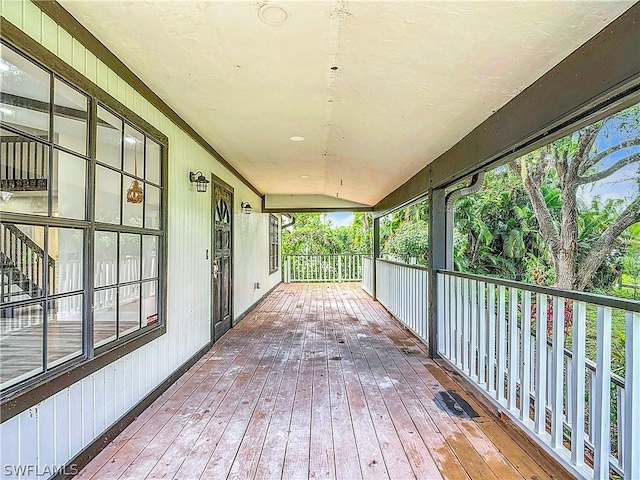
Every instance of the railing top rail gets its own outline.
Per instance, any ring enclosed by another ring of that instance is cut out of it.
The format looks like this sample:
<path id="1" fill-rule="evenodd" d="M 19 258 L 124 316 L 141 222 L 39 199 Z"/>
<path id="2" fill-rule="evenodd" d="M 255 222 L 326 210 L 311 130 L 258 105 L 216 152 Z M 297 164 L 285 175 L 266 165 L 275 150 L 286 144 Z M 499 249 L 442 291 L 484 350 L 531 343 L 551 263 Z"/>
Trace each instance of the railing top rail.
<path id="1" fill-rule="evenodd" d="M 463 272 L 444 270 L 438 270 L 438 274 L 447 274 L 447 275 L 493 283 L 502 286 L 527 290 L 536 293 L 546 294 L 552 296 L 562 297 L 578 301 L 586 302 L 623 310 L 633 312 L 640 312 L 640 301 L 636 301 L 601 295 L 585 292 L 580 292 L 550 287 L 527 284 L 526 283 L 484 276 Z"/>
<path id="2" fill-rule="evenodd" d="M 409 264 L 402 262 L 385 259 L 381 258 L 376 258 L 377 261 L 390 264 L 415 269 L 417 270 L 430 271 L 429 267 L 420 265 Z"/>

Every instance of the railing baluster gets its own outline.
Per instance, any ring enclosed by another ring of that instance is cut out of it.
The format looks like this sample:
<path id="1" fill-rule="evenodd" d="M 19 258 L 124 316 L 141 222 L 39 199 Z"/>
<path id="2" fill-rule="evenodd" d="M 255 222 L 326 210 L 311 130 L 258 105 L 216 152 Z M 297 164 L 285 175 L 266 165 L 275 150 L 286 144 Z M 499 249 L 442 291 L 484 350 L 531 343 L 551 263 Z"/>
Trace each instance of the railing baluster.
<path id="1" fill-rule="evenodd" d="M 456 314 L 455 319 L 456 323 L 455 342 L 455 362 L 457 366 L 462 367 L 462 280 L 460 277 L 456 277 Z"/>
<path id="2" fill-rule="evenodd" d="M 521 293 L 522 297 L 521 302 L 521 338 L 522 360 L 520 365 L 521 369 L 520 390 L 520 418 L 524 423 L 529 421 L 530 398 L 531 388 L 531 332 L 531 292 L 524 290 Z"/>
<path id="3" fill-rule="evenodd" d="M 496 389 L 495 378 L 496 354 L 496 305 L 495 306 L 496 298 L 495 285 L 492 283 L 489 284 L 489 295 L 488 310 L 489 314 L 488 337 L 488 391 L 495 396 Z"/>
<path id="4" fill-rule="evenodd" d="M 586 306 L 585 302 L 576 301 L 573 305 L 573 313 L 572 364 L 573 390 L 571 446 L 571 460 L 574 465 L 581 466 L 584 464 L 584 448 L 585 400 L 585 366 L 586 326 Z"/>
<path id="5" fill-rule="evenodd" d="M 636 448 L 640 443 L 640 352 L 638 346 L 640 342 L 640 312 L 626 312 L 625 347 L 625 372 L 624 407 L 623 437 L 619 436 L 618 442 L 622 442 L 623 450 L 628 453 L 624 458 L 624 468 L 625 478 L 640 478 L 640 455 L 636 450 L 635 455 L 631 455 L 632 448 Z"/>
<path id="6" fill-rule="evenodd" d="M 478 360 L 478 381 L 481 385 L 486 383 L 486 353 L 487 331 L 486 291 L 486 282 L 478 282 L 479 286 L 479 337 Z"/>
<path id="7" fill-rule="evenodd" d="M 547 357 L 547 296 L 543 294 L 537 294 L 536 311 L 536 350 L 537 354 L 536 371 L 535 411 L 535 432 L 540 435 L 546 432 L 546 423 Z"/>
<path id="8" fill-rule="evenodd" d="M 611 374 L 610 370 L 611 356 L 611 307 L 598 306 L 597 325 L 597 352 L 595 388 L 595 416 L 593 420 L 594 426 L 594 478 L 609 478 L 610 439 L 610 390 Z"/>
<path id="9" fill-rule="evenodd" d="M 588 369 L 589 379 L 589 422 L 588 420 L 589 433 L 588 437 L 591 444 L 593 444 L 595 439 L 595 420 L 594 422 L 595 414 L 595 402 L 596 396 L 595 371 Z"/>
<path id="10" fill-rule="evenodd" d="M 505 398 L 505 376 L 506 354 L 506 319 L 505 296 L 505 287 L 499 284 L 498 291 L 498 299 L 497 352 L 497 370 L 496 374 L 497 378 L 496 387 L 496 399 L 501 403 L 503 403 Z"/>
<path id="11" fill-rule="evenodd" d="M 508 377 L 509 381 L 508 388 L 508 408 L 515 411 L 517 403 L 516 401 L 519 364 L 519 351 L 518 324 L 518 290 L 514 288 L 509 288 L 509 310 L 508 327 L 509 331 L 508 366 Z"/>
<path id="12" fill-rule="evenodd" d="M 552 438 L 551 443 L 553 448 L 561 448 L 563 439 L 563 411 L 564 377 L 563 373 L 564 369 L 564 326 L 565 299 L 560 297 L 553 297 L 553 335 L 552 339 L 553 351 L 553 364 L 551 402 L 551 434 Z"/>
<path id="13" fill-rule="evenodd" d="M 564 353 L 563 358 L 565 379 L 564 410 L 564 420 L 570 428 L 572 427 L 573 415 L 573 369 L 572 358 Z"/>
<path id="14" fill-rule="evenodd" d="M 438 288 L 437 286 L 438 296 L 437 312 L 438 324 L 438 328 L 437 332 L 438 338 L 438 352 L 444 353 L 445 357 L 448 355 L 445 349 L 446 341 L 445 313 L 444 311 L 446 294 L 445 296 L 445 276 L 442 274 L 437 274 Z"/>
<path id="15" fill-rule="evenodd" d="M 469 341 L 469 326 L 470 322 L 469 313 L 469 279 L 463 279 L 462 284 L 463 288 L 462 299 L 462 370 L 469 375 L 469 352 L 470 348 Z"/>
<path id="16" fill-rule="evenodd" d="M 477 298 L 477 282 L 472 280 L 470 285 L 471 291 L 471 296 L 470 323 L 471 327 L 470 336 L 470 365 L 469 367 L 471 378 L 477 381 L 478 376 L 477 373 L 477 327 L 478 321 Z"/>
<path id="17" fill-rule="evenodd" d="M 455 291 L 455 278 L 450 276 L 448 278 L 448 288 L 449 310 L 447 325 L 448 335 L 448 358 L 455 360 L 455 316 L 457 301 Z"/>
<path id="18" fill-rule="evenodd" d="M 625 420 L 625 393 L 623 388 L 616 384 L 615 392 L 616 390 L 616 410 L 617 414 L 616 421 L 617 429 L 616 427 L 617 435 L 616 449 L 617 457 L 617 463 L 619 467 L 624 468 L 624 464 L 626 457 L 624 449 L 626 431 Z"/>

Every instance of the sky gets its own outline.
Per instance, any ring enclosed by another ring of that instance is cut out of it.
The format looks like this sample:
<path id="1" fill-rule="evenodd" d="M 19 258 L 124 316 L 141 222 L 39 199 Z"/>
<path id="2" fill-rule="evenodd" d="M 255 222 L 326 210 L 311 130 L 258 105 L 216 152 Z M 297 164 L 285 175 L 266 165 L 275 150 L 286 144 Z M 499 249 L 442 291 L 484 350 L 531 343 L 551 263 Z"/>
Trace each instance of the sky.
<path id="1" fill-rule="evenodd" d="M 614 199 L 623 199 L 629 202 L 638 196 L 638 163 L 633 163 L 622 168 L 605 179 L 579 188 L 578 193 L 580 198 L 588 204 L 594 196 L 599 195 L 603 200 Z M 631 122 L 627 128 L 621 128 L 613 119 L 599 134 L 596 143 L 597 151 L 603 151 L 624 141 L 636 138 L 640 135 L 636 122 Z M 640 152 L 640 147 L 634 146 L 618 150 L 605 158 L 600 164 L 600 169 L 608 168 L 622 158 Z"/>
<path id="2" fill-rule="evenodd" d="M 331 220 L 333 227 L 346 226 L 351 226 L 353 221 L 354 215 L 350 212 L 336 212 L 327 214 L 327 219 Z"/>

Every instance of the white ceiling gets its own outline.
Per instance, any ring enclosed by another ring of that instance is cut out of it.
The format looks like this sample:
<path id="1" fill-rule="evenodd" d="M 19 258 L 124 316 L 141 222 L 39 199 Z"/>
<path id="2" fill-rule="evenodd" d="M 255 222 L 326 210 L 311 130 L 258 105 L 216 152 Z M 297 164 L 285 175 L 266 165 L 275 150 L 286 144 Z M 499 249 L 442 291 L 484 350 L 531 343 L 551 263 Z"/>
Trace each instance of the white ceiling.
<path id="1" fill-rule="evenodd" d="M 455 144 L 471 130 L 630 7 L 634 1 L 601 2 L 488 1 L 484 2 L 430 1 L 398 2 L 323 1 L 269 2 L 284 7 L 290 16 L 284 24 L 275 26 L 264 23 L 257 14 L 266 1 L 60 1 L 64 6 L 264 194 L 322 194 L 371 206 Z M 304 143 L 288 141 L 294 134 L 306 137 Z"/>

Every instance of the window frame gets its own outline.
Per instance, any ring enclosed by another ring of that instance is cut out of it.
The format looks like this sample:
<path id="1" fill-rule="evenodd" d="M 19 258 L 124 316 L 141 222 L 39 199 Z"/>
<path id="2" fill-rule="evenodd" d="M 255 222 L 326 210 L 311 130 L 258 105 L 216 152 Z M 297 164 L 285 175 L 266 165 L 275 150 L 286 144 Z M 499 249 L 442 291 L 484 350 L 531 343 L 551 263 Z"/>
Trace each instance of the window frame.
<path id="1" fill-rule="evenodd" d="M 269 274 L 273 274 L 279 270 L 279 251 L 280 247 L 279 228 L 279 219 L 274 215 L 270 213 L 269 218 Z"/>
<path id="2" fill-rule="evenodd" d="M 2 47 L 9 49 L 46 71 L 50 76 L 51 86 L 58 80 L 88 97 L 87 154 L 72 153 L 88 161 L 85 185 L 85 220 L 28 214 L 1 213 L 4 222 L 55 228 L 78 228 L 83 231 L 84 239 L 82 250 L 84 261 L 83 275 L 82 352 L 79 356 L 7 387 L 0 392 L 0 414 L 4 421 L 10 418 L 166 333 L 167 273 L 166 269 L 168 210 L 168 137 L 41 45 L 21 32 L 4 29 L 0 40 Z M 124 123 L 140 132 L 160 146 L 160 221 L 157 229 L 151 229 L 121 225 L 99 224 L 95 223 L 97 123 L 98 104 L 121 117 Z M 96 230 L 106 230 L 113 232 L 139 234 L 141 239 L 147 234 L 157 237 L 157 252 L 158 264 L 157 279 L 138 280 L 141 286 L 146 281 L 157 281 L 157 306 L 158 322 L 138 329 L 122 337 L 97 347 L 93 345 L 94 261 L 94 240 Z M 51 147 L 50 157 L 54 156 L 53 145 L 60 152 L 66 152 L 70 150 L 55 144 L 55 138 L 51 138 L 45 143 Z M 30 140 L 29 134 L 3 124 L 1 128 Z M 14 306 L 43 302 L 43 298 L 7 303 Z M 49 132 L 54 128 L 54 118 L 50 117 Z M 51 115 L 55 99 L 51 96 Z M 54 298 L 69 294 L 50 294 Z"/>

